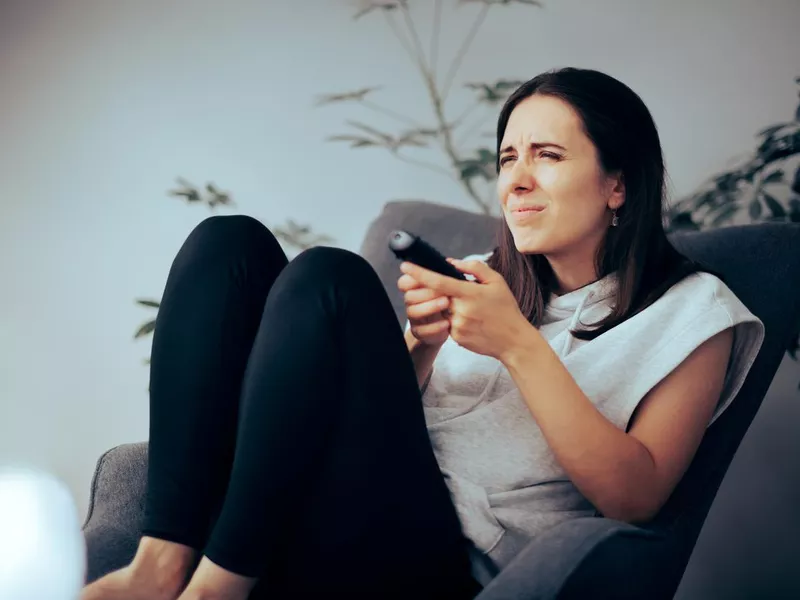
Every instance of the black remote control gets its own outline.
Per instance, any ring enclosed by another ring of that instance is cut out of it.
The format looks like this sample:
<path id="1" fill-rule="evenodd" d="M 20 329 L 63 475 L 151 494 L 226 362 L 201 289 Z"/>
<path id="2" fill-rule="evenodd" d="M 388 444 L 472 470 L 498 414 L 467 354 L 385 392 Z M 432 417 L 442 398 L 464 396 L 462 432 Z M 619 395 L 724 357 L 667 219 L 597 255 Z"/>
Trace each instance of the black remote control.
<path id="1" fill-rule="evenodd" d="M 413 233 L 397 229 L 390 234 L 388 246 L 398 259 L 410 262 L 443 275 L 466 281 L 469 281 L 462 272 L 446 261 L 446 257 L 429 244 Z"/>

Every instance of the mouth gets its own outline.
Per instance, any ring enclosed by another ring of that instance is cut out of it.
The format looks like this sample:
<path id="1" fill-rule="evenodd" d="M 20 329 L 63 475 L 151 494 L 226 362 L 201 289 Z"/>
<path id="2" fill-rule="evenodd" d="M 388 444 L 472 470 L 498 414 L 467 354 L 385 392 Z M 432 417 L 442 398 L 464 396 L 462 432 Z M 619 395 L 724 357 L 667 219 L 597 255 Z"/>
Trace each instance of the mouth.
<path id="1" fill-rule="evenodd" d="M 531 206 L 529 207 L 522 207 L 515 209 L 511 211 L 512 217 L 517 221 L 526 219 L 534 217 L 540 213 L 545 210 L 546 206 Z"/>

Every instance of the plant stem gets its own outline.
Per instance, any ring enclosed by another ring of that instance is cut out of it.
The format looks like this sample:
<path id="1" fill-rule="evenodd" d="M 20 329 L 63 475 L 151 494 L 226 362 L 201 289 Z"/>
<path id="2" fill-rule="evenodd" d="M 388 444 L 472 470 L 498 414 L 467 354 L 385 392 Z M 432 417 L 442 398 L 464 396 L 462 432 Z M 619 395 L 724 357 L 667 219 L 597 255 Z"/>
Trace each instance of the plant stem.
<path id="1" fill-rule="evenodd" d="M 413 22 L 407 2 L 400 2 L 401 8 L 405 21 L 413 42 L 417 57 L 417 61 L 420 66 L 424 66 L 427 69 L 425 57 L 421 42 Z"/>
<path id="2" fill-rule="evenodd" d="M 468 129 L 459 135 L 458 143 L 462 143 L 466 141 L 472 135 L 478 130 L 482 127 L 486 120 L 487 115 L 483 114 Z"/>
<path id="3" fill-rule="evenodd" d="M 416 159 L 403 156 L 395 152 L 395 157 L 402 161 L 437 173 L 443 175 L 460 183 L 458 179 L 454 177 L 452 173 L 446 169 L 437 165 Z"/>
<path id="4" fill-rule="evenodd" d="M 442 93 L 443 101 L 447 96 L 450 88 L 457 72 L 477 32 L 484 20 L 488 12 L 490 6 L 487 2 L 483 7 L 472 27 L 462 43 L 450 68 L 445 78 L 445 82 Z"/>
<path id="5" fill-rule="evenodd" d="M 481 105 L 480 99 L 473 102 L 464 112 L 455 119 L 453 123 L 455 128 L 461 125 L 464 121 L 475 109 Z"/>
<path id="6" fill-rule="evenodd" d="M 440 32 L 441 12 L 441 0 L 435 0 L 434 11 L 434 23 L 431 37 L 430 52 L 430 69 L 433 80 L 436 81 L 437 72 L 438 52 Z"/>
<path id="7" fill-rule="evenodd" d="M 490 214 L 490 206 L 484 202 L 475 189 L 471 180 L 461 177 L 459 165 L 461 161 L 453 143 L 451 128 L 448 124 L 444 114 L 444 98 L 439 91 L 432 72 L 425 63 L 424 56 L 416 56 L 413 50 L 409 48 L 403 36 L 388 11 L 384 11 L 385 17 L 395 35 L 420 71 L 432 102 L 436 119 L 441 136 L 442 148 L 450 160 L 454 171 L 458 176 L 458 181 L 484 214 Z M 455 63 L 460 63 L 475 33 L 485 17 L 488 5 L 483 9 L 463 44 Z M 420 54 L 419 38 L 407 12 L 407 7 L 402 3 L 402 8 L 406 17 L 406 22 L 411 31 L 411 35 L 416 41 Z M 402 157 L 395 153 L 400 160 L 430 169 L 433 165 Z M 458 64 L 450 69 L 448 77 L 452 79 L 457 71 Z"/>
<path id="8" fill-rule="evenodd" d="M 388 11 L 382 11 L 384 15 L 385 19 L 393 33 L 400 43 L 401 45 L 413 62 L 419 64 L 419 62 L 412 49 L 409 45 L 405 37 L 403 36 L 394 20 Z"/>
<path id="9" fill-rule="evenodd" d="M 361 100 L 361 104 L 374 111 L 380 113 L 417 128 L 421 129 L 424 127 L 412 118 L 379 105 L 367 100 Z"/>
<path id="10" fill-rule="evenodd" d="M 424 77 L 434 109 L 437 120 L 441 127 L 443 146 L 446 153 L 451 160 L 454 169 L 460 173 L 458 166 L 460 159 L 458 155 L 453 142 L 451 129 L 447 124 L 444 115 L 443 101 L 434 82 L 429 73 L 423 73 Z M 484 213 L 488 215 L 488 208 L 477 193 L 473 185 L 471 180 L 461 177 L 460 180 L 467 192 Z"/>

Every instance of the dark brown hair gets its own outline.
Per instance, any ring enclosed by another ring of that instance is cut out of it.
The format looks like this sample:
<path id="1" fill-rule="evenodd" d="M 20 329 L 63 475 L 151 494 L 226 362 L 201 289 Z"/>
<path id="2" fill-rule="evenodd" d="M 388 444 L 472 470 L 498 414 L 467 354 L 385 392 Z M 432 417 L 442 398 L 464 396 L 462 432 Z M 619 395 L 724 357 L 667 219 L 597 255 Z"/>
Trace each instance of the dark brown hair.
<path id="1" fill-rule="evenodd" d="M 593 339 L 646 308 L 676 283 L 691 273 L 709 270 L 679 253 L 668 240 L 664 229 L 665 169 L 657 130 L 649 111 L 639 96 L 624 84 L 610 76 L 594 70 L 564 68 L 543 73 L 521 85 L 506 101 L 498 117 L 497 134 L 498 174 L 500 147 L 510 115 L 520 102 L 535 94 L 556 97 L 568 103 L 579 115 L 585 133 L 597 149 L 602 169 L 607 173 L 621 172 L 626 190 L 625 204 L 617 211 L 618 226 L 609 228 L 595 258 L 595 268 L 600 278 L 617 271 L 619 284 L 612 313 L 589 328 L 571 332 L 583 341 Z M 497 246 L 488 261 L 489 266 L 503 275 L 518 302 L 522 312 L 534 326 L 540 326 L 554 283 L 553 273 L 544 255 L 520 253 L 516 248 L 512 234 L 505 220 L 501 218 L 497 238 Z"/>

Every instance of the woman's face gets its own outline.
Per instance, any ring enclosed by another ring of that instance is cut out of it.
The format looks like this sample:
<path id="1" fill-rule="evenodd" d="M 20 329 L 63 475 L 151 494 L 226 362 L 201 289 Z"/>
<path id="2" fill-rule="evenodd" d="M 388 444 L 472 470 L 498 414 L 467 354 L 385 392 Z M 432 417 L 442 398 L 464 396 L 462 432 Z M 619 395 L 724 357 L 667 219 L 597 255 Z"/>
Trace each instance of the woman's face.
<path id="1" fill-rule="evenodd" d="M 610 224 L 611 214 L 609 209 L 618 208 L 624 201 L 624 188 L 618 184 L 618 178 L 607 176 L 602 170 L 595 146 L 583 131 L 581 120 L 569 104 L 557 98 L 544 95 L 534 95 L 519 103 L 512 111 L 500 146 L 498 188 L 498 194 L 505 218 L 519 252 L 526 254 L 543 254 L 550 258 L 568 258 L 572 260 L 591 261 Z M 531 206 L 533 210 L 518 212 Z"/>

